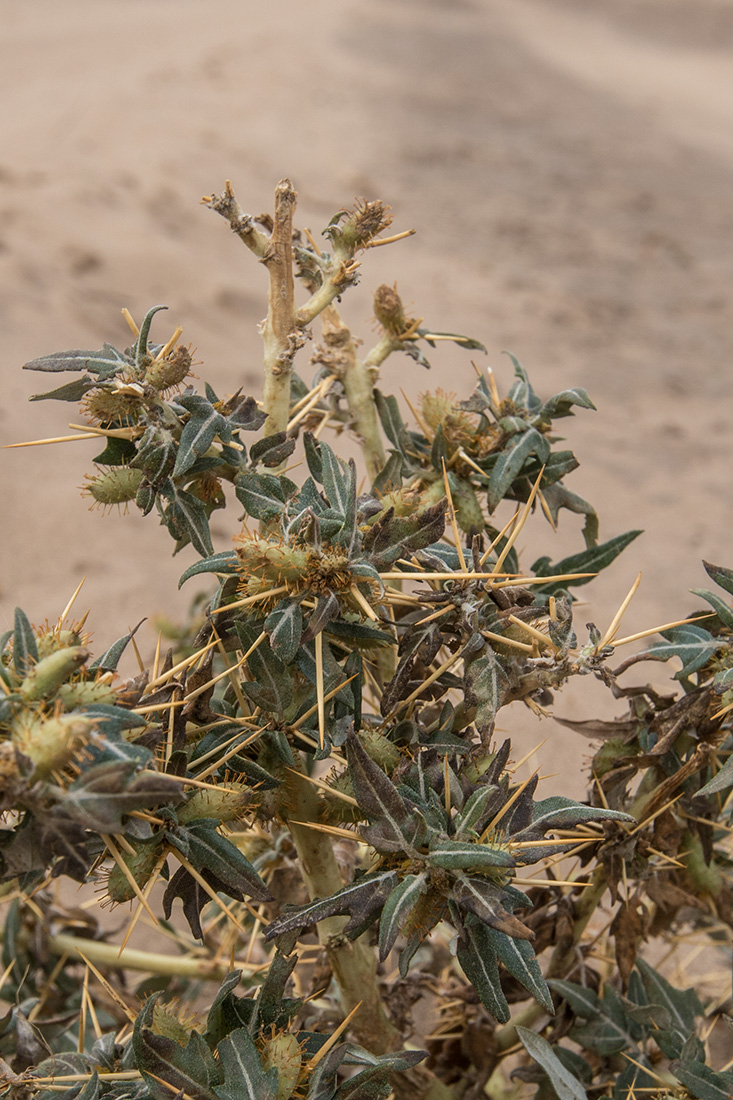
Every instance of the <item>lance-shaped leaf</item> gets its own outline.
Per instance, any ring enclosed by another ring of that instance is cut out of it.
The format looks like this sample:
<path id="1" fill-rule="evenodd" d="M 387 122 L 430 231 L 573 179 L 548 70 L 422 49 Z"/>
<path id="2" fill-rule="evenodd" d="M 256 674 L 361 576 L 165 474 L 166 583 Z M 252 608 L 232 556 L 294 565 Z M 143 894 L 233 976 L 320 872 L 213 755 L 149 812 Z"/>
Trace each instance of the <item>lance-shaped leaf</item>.
<path id="1" fill-rule="evenodd" d="M 100 351 L 93 351 L 78 349 L 55 353 L 35 359 L 23 365 L 23 369 L 47 372 L 78 371 L 90 371 L 98 376 L 98 381 L 111 376 L 123 368 L 130 366 L 130 361 L 120 352 L 109 344 L 105 343 Z"/>
<path id="2" fill-rule="evenodd" d="M 173 435 L 169 430 L 157 425 L 150 425 L 138 443 L 136 452 L 129 464 L 133 467 L 143 470 L 148 481 L 155 486 L 160 486 L 171 473 L 176 463 L 177 454 L 176 445 Z"/>
<path id="3" fill-rule="evenodd" d="M 486 822 L 499 808 L 506 798 L 505 793 L 494 784 L 488 783 L 472 793 L 466 802 L 462 810 L 455 818 L 455 834 L 457 839 L 465 839 L 480 833 Z"/>
<path id="4" fill-rule="evenodd" d="M 544 1069 L 559 1100 L 587 1100 L 587 1093 L 581 1082 L 567 1069 L 554 1052 L 549 1042 L 540 1035 L 524 1027 L 517 1026 L 517 1033 L 525 1048 L 535 1062 Z"/>
<path id="5" fill-rule="evenodd" d="M 163 521 L 174 538 L 183 546 L 189 541 L 202 557 L 212 555 L 213 551 L 206 507 L 200 499 L 189 492 L 178 488 L 169 479 L 161 491 L 168 498 L 169 503 L 162 514 Z"/>
<path id="6" fill-rule="evenodd" d="M 231 429 L 223 415 L 214 408 L 206 398 L 196 394 L 187 394 L 178 398 L 178 403 L 191 414 L 182 432 L 172 477 L 179 477 L 191 467 L 197 458 L 205 454 L 218 433 L 230 437 Z"/>
<path id="7" fill-rule="evenodd" d="M 699 596 L 706 600 L 711 606 L 724 626 L 730 630 L 733 630 L 733 612 L 728 603 L 717 594 L 709 590 L 700 588 L 695 588 L 690 590 L 694 594 Z"/>
<path id="8" fill-rule="evenodd" d="M 331 447 L 324 442 L 320 442 L 321 475 L 319 479 L 323 485 L 325 493 L 331 508 L 342 516 L 346 516 L 352 492 L 352 483 L 355 490 L 355 468 L 351 468 L 342 460 L 337 457 Z"/>
<path id="9" fill-rule="evenodd" d="M 677 1061 L 672 1063 L 670 1069 L 685 1088 L 698 1100 L 729 1100 L 733 1093 L 733 1073 L 726 1071 L 715 1072 L 701 1061 L 693 1060 L 684 1063 Z"/>
<path id="10" fill-rule="evenodd" d="M 430 865 L 450 870 L 477 871 L 488 868 L 505 867 L 514 867 L 515 863 L 514 858 L 508 850 L 495 849 L 486 844 L 475 841 L 452 840 L 444 836 L 434 835 L 430 841 L 427 861 Z"/>
<path id="11" fill-rule="evenodd" d="M 478 340 L 459 334 L 447 332 L 438 332 L 422 328 L 418 328 L 416 333 L 432 347 L 436 347 L 436 340 L 447 340 L 455 343 L 468 350 L 480 350 L 488 354 L 486 347 Z"/>
<path id="12" fill-rule="evenodd" d="M 85 374 L 82 378 L 45 392 L 32 395 L 28 400 L 35 401 L 48 400 L 52 399 L 70 402 L 76 402 L 81 400 L 85 394 L 98 385 L 98 381 Z"/>
<path id="13" fill-rule="evenodd" d="M 297 654 L 303 631 L 303 622 L 302 609 L 299 600 L 287 597 L 278 603 L 265 620 L 264 629 L 269 638 L 271 649 L 282 661 L 286 665 L 292 662 Z"/>
<path id="14" fill-rule="evenodd" d="M 16 607 L 14 614 L 13 647 L 13 666 L 17 676 L 24 677 L 30 673 L 33 666 L 38 660 L 38 652 L 35 635 L 29 620 L 21 608 Z"/>
<path id="15" fill-rule="evenodd" d="M 505 496 L 530 456 L 536 456 L 542 465 L 549 457 L 550 446 L 545 436 L 532 427 L 511 440 L 504 451 L 500 453 L 491 471 L 487 496 L 489 511 L 493 512 Z"/>
<path id="16" fill-rule="evenodd" d="M 731 595 L 733 595 L 733 569 L 718 566 L 703 560 L 703 565 L 706 571 L 713 581 Z"/>
<path id="17" fill-rule="evenodd" d="M 268 711 L 281 715 L 291 703 L 293 695 L 293 679 L 284 662 L 275 654 L 266 641 L 251 652 L 247 662 L 252 681 L 245 682 L 242 686 L 245 692 L 257 705 Z M 243 647 L 247 652 L 255 642 L 254 634 L 243 624 L 237 623 L 237 631 L 242 641 Z"/>
<path id="18" fill-rule="evenodd" d="M 193 1032 L 185 1048 L 172 1039 L 155 1033 L 152 1029 L 154 1006 L 160 994 L 156 994 L 148 1000 L 136 1019 L 132 1039 L 135 1062 L 155 1100 L 169 1100 L 172 1095 L 181 1091 L 194 1100 L 216 1100 L 216 1093 L 212 1090 L 218 1079 L 218 1070 L 208 1047 L 199 1033 Z"/>
<path id="19" fill-rule="evenodd" d="M 127 646 L 137 631 L 145 620 L 143 619 L 128 633 L 115 641 L 104 653 L 90 664 L 89 668 L 112 672 L 116 671 L 118 663 Z"/>
<path id="20" fill-rule="evenodd" d="M 241 1028 L 232 1032 L 219 1045 L 217 1049 L 225 1081 L 216 1087 L 215 1091 L 220 1100 L 274 1100 L 277 1094 L 278 1072 L 275 1066 L 265 1072 L 259 1054 L 252 1038 L 247 1029 Z"/>
<path id="21" fill-rule="evenodd" d="M 186 826 L 172 826 L 166 832 L 167 840 L 181 852 L 198 871 L 207 870 L 214 874 L 226 885 L 260 901 L 272 901 L 269 890 L 250 863 L 238 848 L 218 832 L 215 819 L 200 819 Z"/>
<path id="22" fill-rule="evenodd" d="M 238 476 L 235 483 L 235 491 L 237 498 L 246 510 L 247 514 L 256 519 L 267 520 L 281 514 L 285 509 L 285 494 L 282 479 L 276 475 L 266 474 L 243 473 Z"/>
<path id="23" fill-rule="evenodd" d="M 283 1029 L 299 1010 L 302 1005 L 302 998 L 285 998 L 285 991 L 291 975 L 298 961 L 298 956 L 294 954 L 286 956 L 277 950 L 267 970 L 266 978 L 260 989 L 257 1001 L 257 1025 L 262 1030 L 269 1028 Z"/>
<path id="24" fill-rule="evenodd" d="M 486 927 L 486 935 L 492 944 L 498 958 L 518 982 L 553 1016 L 555 1011 L 551 993 L 543 976 L 533 949 L 529 941 L 503 935 L 491 927 Z"/>
<path id="25" fill-rule="evenodd" d="M 545 420 L 551 420 L 572 415 L 572 407 L 575 406 L 595 410 L 596 407 L 584 389 L 579 387 L 564 390 L 554 396 L 544 403 L 539 413 L 540 417 Z"/>
<path id="26" fill-rule="evenodd" d="M 517 918 L 505 909 L 502 903 L 504 895 L 501 888 L 486 880 L 459 872 L 455 877 L 452 895 L 453 900 L 462 908 L 475 915 L 484 923 L 507 935 L 530 940 L 535 934 Z"/>
<path id="27" fill-rule="evenodd" d="M 237 996 L 234 992 L 240 982 L 242 975 L 242 970 L 234 970 L 225 977 L 214 998 L 208 1011 L 204 1036 L 211 1049 L 216 1048 L 221 1040 L 234 1030 L 244 1026 L 249 1029 L 256 1013 L 257 1003 L 255 999 Z"/>
<path id="28" fill-rule="evenodd" d="M 250 447 L 250 464 L 255 465 L 260 464 L 270 468 L 278 466 L 295 450 L 296 442 L 294 438 L 288 438 L 286 432 L 282 431 L 259 439 Z"/>
<path id="29" fill-rule="evenodd" d="M 447 501 L 444 499 L 410 516 L 396 516 L 393 507 L 389 508 L 380 519 L 376 521 L 364 536 L 363 545 L 365 555 L 373 566 L 378 570 L 386 569 L 399 558 L 412 551 L 422 549 L 441 539 L 445 526 L 445 516 Z"/>
<path id="30" fill-rule="evenodd" d="M 584 1018 L 589 1022 L 574 1026 L 571 1037 L 587 1048 L 603 1056 L 608 1056 L 624 1051 L 632 1050 L 636 1044 L 637 1026 L 628 1017 L 624 1010 L 623 1003 L 613 987 L 607 984 L 602 998 L 589 989 L 569 981 L 551 980 L 547 982 L 552 990 L 558 993 L 568 1002 L 576 1016 Z"/>
<path id="31" fill-rule="evenodd" d="M 404 466 L 404 459 L 400 453 L 393 451 L 382 469 L 377 475 L 373 483 L 373 491 L 380 496 L 397 489 L 401 486 Z"/>
<path id="32" fill-rule="evenodd" d="M 636 967 L 641 976 L 645 992 L 650 1004 L 659 1005 L 666 1011 L 668 1017 L 667 1028 L 676 1032 L 683 1044 L 694 1031 L 696 1017 L 703 1015 L 703 1007 L 694 989 L 680 989 L 672 985 L 660 974 L 641 958 L 637 958 Z"/>
<path id="33" fill-rule="evenodd" d="M 178 584 L 179 588 L 191 577 L 204 573 L 213 573 L 218 575 L 229 576 L 238 574 L 239 560 L 235 552 L 227 550 L 209 556 L 196 562 L 187 568 L 181 576 Z"/>
<path id="34" fill-rule="evenodd" d="M 697 797 L 705 797 L 727 789 L 733 785 L 733 755 L 730 755 L 723 766 L 712 779 L 697 792 Z"/>
<path id="35" fill-rule="evenodd" d="M 724 639 L 714 638 L 704 629 L 694 624 L 683 624 L 660 633 L 665 641 L 652 643 L 645 652 L 656 659 L 667 660 L 673 657 L 679 658 L 683 666 L 675 675 L 675 680 L 687 677 L 705 665 L 715 653 L 727 644 Z"/>
<path id="36" fill-rule="evenodd" d="M 547 799 L 534 803 L 532 809 L 532 823 L 512 836 L 512 841 L 520 841 L 541 839 L 549 829 L 560 828 L 571 828 L 579 824 L 592 821 L 613 820 L 634 824 L 634 819 L 628 815 L 621 812 L 598 807 L 587 806 L 562 796 L 554 796 Z"/>
<path id="37" fill-rule="evenodd" d="M 332 622 L 337 619 L 340 613 L 340 607 L 338 599 L 333 592 L 329 591 L 319 596 L 314 610 L 309 614 L 305 630 L 301 637 L 301 644 L 309 642 L 319 634 Z"/>
<path id="38" fill-rule="evenodd" d="M 565 558 L 554 564 L 546 557 L 537 560 L 532 566 L 532 571 L 539 577 L 580 572 L 594 574 L 609 566 L 635 538 L 642 534 L 642 530 L 632 530 L 579 553 Z M 558 593 L 564 588 L 581 585 L 589 582 L 593 576 L 586 576 L 537 586 L 535 590 L 549 595 Z"/>
<path id="39" fill-rule="evenodd" d="M 167 305 L 159 304 L 149 309 L 143 317 L 134 347 L 135 360 L 138 368 L 143 368 L 146 364 L 147 358 L 151 352 L 149 341 L 149 335 L 153 318 L 157 313 L 168 309 Z"/>
<path id="40" fill-rule="evenodd" d="M 407 457 L 406 453 L 410 446 L 410 439 L 406 428 L 401 416 L 398 403 L 393 395 L 385 396 L 379 390 L 375 388 L 374 397 L 378 413 L 385 433 L 392 444 L 400 452 L 402 456 Z"/>
<path id="41" fill-rule="evenodd" d="M 403 799 L 392 782 L 366 752 L 356 736 L 351 734 L 346 742 L 346 753 L 348 764 L 348 772 L 352 782 L 354 793 L 360 808 L 371 820 L 373 826 L 362 829 L 363 836 L 380 851 L 399 851 L 415 844 L 421 823 L 415 811 L 411 809 Z"/>
<path id="42" fill-rule="evenodd" d="M 242 396 L 239 392 L 229 399 L 221 410 L 232 429 L 257 430 L 265 423 L 267 417 L 265 412 L 260 410 L 255 399 L 251 396 Z M 212 404 L 217 403 L 216 395 L 207 388 L 207 395 Z"/>
<path id="43" fill-rule="evenodd" d="M 98 764 L 86 770 L 66 791 L 58 792 L 66 812 L 85 828 L 101 833 L 117 833 L 123 830 L 123 817 L 134 810 L 148 809 L 176 799 L 181 793 L 180 783 L 173 777 L 150 770 L 140 771 L 136 760 L 117 760 Z"/>
<path id="44" fill-rule="evenodd" d="M 467 665 L 464 677 L 464 689 L 467 705 L 476 707 L 474 722 L 479 732 L 485 734 L 492 731 L 497 712 L 501 707 L 508 693 L 510 686 L 509 678 L 499 660 L 491 648 L 486 648 L 483 654 L 473 660 Z"/>
<path id="45" fill-rule="evenodd" d="M 411 912 L 426 890 L 427 876 L 425 872 L 415 875 L 407 875 L 390 894 L 384 906 L 380 920 L 379 941 L 379 958 L 382 963 L 392 949 L 397 938 Z"/>
<path id="46" fill-rule="evenodd" d="M 382 910 L 386 900 L 399 881 L 398 875 L 391 870 L 378 873 L 365 875 L 327 898 L 314 901 L 293 911 L 285 912 L 270 923 L 265 934 L 267 940 L 291 932 L 298 932 L 329 917 L 348 914 L 352 917 L 343 930 L 347 934 L 355 929 L 361 929 Z"/>
<path id="47" fill-rule="evenodd" d="M 491 942 L 487 936 L 487 929 L 478 919 L 469 915 L 458 943 L 457 958 L 465 974 L 487 1011 L 501 1023 L 506 1023 L 510 1017 L 509 1007 L 502 989 L 496 955 Z"/>
<path id="48" fill-rule="evenodd" d="M 378 1056 L 372 1055 L 349 1044 L 349 1053 L 344 1060 L 345 1064 L 362 1064 L 364 1068 L 340 1084 L 333 1096 L 333 1100 L 381 1100 L 390 1094 L 390 1078 L 393 1073 L 410 1069 L 428 1056 L 426 1051 L 403 1051 L 393 1054 L 387 1054 Z M 354 1057 L 358 1052 L 362 1057 Z"/>

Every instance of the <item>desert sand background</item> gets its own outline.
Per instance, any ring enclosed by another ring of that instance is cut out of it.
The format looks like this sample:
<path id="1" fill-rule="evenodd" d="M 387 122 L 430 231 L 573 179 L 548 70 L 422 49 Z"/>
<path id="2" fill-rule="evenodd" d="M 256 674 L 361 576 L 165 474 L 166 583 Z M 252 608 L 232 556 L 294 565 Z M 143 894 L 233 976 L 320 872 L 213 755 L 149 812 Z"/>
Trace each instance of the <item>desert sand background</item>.
<path id="1" fill-rule="evenodd" d="M 640 569 L 643 585 L 625 620 L 629 632 L 688 613 L 701 603 L 687 589 L 707 583 L 700 558 L 732 566 L 730 477 L 733 323 L 733 0 L 280 0 L 278 4 L 240 0 L 0 0 L 0 339 L 3 386 L 0 435 L 3 444 L 63 434 L 77 407 L 26 401 L 48 378 L 19 370 L 24 361 L 63 348 L 129 343 L 121 306 L 139 318 L 153 303 L 171 307 L 155 329 L 162 339 L 180 322 L 217 391 L 259 390 L 260 341 L 254 326 L 264 313 L 265 273 L 200 199 L 231 178 L 242 205 L 253 213 L 269 210 L 274 183 L 287 174 L 300 192 L 298 222 L 318 234 L 335 211 L 358 196 L 385 198 L 394 208 L 395 229 L 416 228 L 415 238 L 365 256 L 361 288 L 344 299 L 344 314 L 368 341 L 371 291 L 395 278 L 404 297 L 430 325 L 479 337 L 503 390 L 512 383 L 507 348 L 521 358 L 541 396 L 582 384 L 599 407 L 561 425 L 582 466 L 567 483 L 598 506 L 603 539 L 636 526 L 647 531 L 592 587 L 576 618 L 604 626 Z M 168 539 L 151 518 L 90 515 L 77 490 L 98 446 L 81 443 L 1 452 L 0 630 L 19 603 L 35 621 L 56 617 L 82 575 L 98 651 L 151 610 L 182 619 L 192 593 L 175 586 L 193 551 L 171 560 Z M 387 361 L 382 388 L 414 395 L 439 385 L 465 393 L 474 385 L 469 356 L 450 345 L 435 352 L 430 376 L 405 356 Z M 582 548 L 578 518 L 562 512 L 561 532 L 554 536 L 538 515 L 523 561 Z M 557 706 L 558 713 L 591 716 L 592 685 Z M 214 525 L 218 549 L 229 545 L 236 510 Z M 568 753 L 578 753 L 581 741 L 569 733 Z"/>

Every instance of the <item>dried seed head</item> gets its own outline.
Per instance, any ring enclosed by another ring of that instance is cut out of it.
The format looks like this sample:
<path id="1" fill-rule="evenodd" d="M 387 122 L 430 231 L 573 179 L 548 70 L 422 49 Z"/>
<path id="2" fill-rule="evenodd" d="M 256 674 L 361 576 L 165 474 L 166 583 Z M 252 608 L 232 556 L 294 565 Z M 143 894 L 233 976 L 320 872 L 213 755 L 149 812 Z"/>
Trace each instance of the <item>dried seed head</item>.
<path id="1" fill-rule="evenodd" d="M 117 466 L 104 469 L 97 466 L 97 475 L 86 475 L 88 481 L 82 488 L 83 495 L 92 496 L 94 503 L 92 508 L 99 504 L 104 510 L 114 505 L 126 504 L 135 498 L 143 479 L 143 471 L 127 466 Z"/>
<path id="2" fill-rule="evenodd" d="M 136 423 L 139 418 L 141 407 L 141 397 L 135 394 L 121 393 L 109 388 L 96 388 L 86 395 L 82 403 L 83 410 L 91 421 L 106 427 L 113 425 L 125 427 Z"/>
<path id="3" fill-rule="evenodd" d="M 361 199 L 356 201 L 355 206 L 340 227 L 341 240 L 349 247 L 353 249 L 365 246 L 392 223 L 392 217 L 389 207 L 380 200 L 370 201 Z"/>
<path id="4" fill-rule="evenodd" d="M 165 358 L 151 361 L 145 375 L 145 381 L 155 389 L 162 392 L 178 385 L 188 376 L 191 370 L 192 356 L 189 348 L 182 346 L 178 346 Z"/>
<path id="5" fill-rule="evenodd" d="M 377 320 L 385 330 L 393 335 L 398 336 L 405 332 L 410 327 L 410 321 L 406 316 L 401 298 L 397 291 L 396 285 L 392 288 L 383 283 L 376 291 L 374 297 L 374 313 Z"/>

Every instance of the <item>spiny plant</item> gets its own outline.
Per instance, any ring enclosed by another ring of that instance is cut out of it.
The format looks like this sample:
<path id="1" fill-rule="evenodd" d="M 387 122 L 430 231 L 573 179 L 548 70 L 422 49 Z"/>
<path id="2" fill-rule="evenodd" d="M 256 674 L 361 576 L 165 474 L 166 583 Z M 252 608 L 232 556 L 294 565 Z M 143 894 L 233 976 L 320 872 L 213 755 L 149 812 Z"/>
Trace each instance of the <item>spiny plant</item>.
<path id="1" fill-rule="evenodd" d="M 4 893 L 2 1068 L 7 1095 L 72 1100 L 359 1100 L 390 1095 L 435 1100 L 652 1096 L 725 1100 L 733 1086 L 719 1036 L 731 1007 L 731 788 L 733 784 L 733 569 L 704 565 L 717 590 L 693 589 L 708 606 L 700 613 L 622 638 L 619 629 L 638 579 L 605 630 L 573 625 L 574 593 L 638 537 L 636 529 L 600 542 L 597 512 L 565 483 L 578 463 L 556 434 L 555 422 L 594 405 L 581 387 L 541 398 L 518 360 L 504 398 L 493 373 L 480 370 L 470 396 L 428 391 L 406 424 L 397 399 L 378 388 L 380 365 L 401 352 L 421 365 L 439 340 L 484 353 L 481 343 L 408 316 L 396 288 L 381 286 L 373 298 L 379 336 L 364 356 L 336 305 L 359 280 L 360 254 L 410 235 L 384 236 L 392 217 L 384 203 L 363 201 L 336 214 L 324 231 L 325 246 L 293 228 L 296 194 L 287 179 L 276 187 L 274 217 L 246 215 L 231 189 L 205 199 L 270 272 L 263 397 L 195 392 L 180 327 L 161 345 L 151 341 L 157 305 L 133 329 L 131 346 L 53 353 L 25 365 L 30 371 L 77 373 L 75 380 L 33 398 L 80 402 L 86 423 L 74 431 L 105 443 L 84 488 L 95 504 L 156 511 L 178 550 L 190 543 L 197 556 L 180 580 L 211 575 L 214 587 L 167 652 L 123 682 L 116 668 L 136 629 L 92 661 L 83 622 L 70 620 L 74 596 L 54 625 L 33 626 L 21 609 L 0 642 L 1 873 Z M 596 743 L 585 803 L 559 795 L 538 799 L 539 771 L 523 780 L 509 741 L 496 737 L 498 712 L 515 702 L 542 718 L 567 680 L 591 675 L 628 709 L 617 719 L 567 723 Z M 562 509 L 583 517 L 582 546 L 557 562 L 548 554 L 523 569 L 516 544 L 529 519 L 542 515 L 554 529 Z M 230 495 L 245 513 L 229 547 L 215 549 L 208 522 Z M 678 661 L 669 692 L 621 680 L 632 665 Z M 363 472 L 322 437 L 330 429 L 355 436 L 363 452 Z M 95 905 L 133 904 L 123 939 Z M 80 906 L 57 888 L 62 876 L 99 890 Z M 128 943 L 137 925 L 154 927 L 161 948 L 142 950 Z M 300 376 L 293 365 L 318 319 L 322 334 Z M 708 983 L 684 965 L 702 952 L 717 975 Z M 615 667 L 621 645 L 662 636 Z"/>

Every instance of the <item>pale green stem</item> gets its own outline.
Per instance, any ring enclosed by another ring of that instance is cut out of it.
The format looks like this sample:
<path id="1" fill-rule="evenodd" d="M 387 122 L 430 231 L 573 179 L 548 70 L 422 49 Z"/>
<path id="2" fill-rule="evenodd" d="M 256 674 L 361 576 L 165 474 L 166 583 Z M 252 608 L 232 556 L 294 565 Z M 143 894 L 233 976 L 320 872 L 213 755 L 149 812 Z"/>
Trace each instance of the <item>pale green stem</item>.
<path id="1" fill-rule="evenodd" d="M 294 354 L 301 341 L 295 316 L 292 248 L 293 217 L 298 196 L 290 181 L 284 178 L 277 186 L 275 193 L 275 214 L 272 235 L 267 249 L 262 259 L 269 272 L 268 314 L 262 329 L 265 355 L 264 360 L 265 375 L 263 399 L 263 406 L 268 418 L 264 430 L 266 437 L 286 430 L 289 418 L 291 377 Z"/>
<path id="2" fill-rule="evenodd" d="M 604 868 L 598 865 L 593 873 L 590 883 L 584 887 L 575 904 L 572 945 L 567 949 L 557 946 L 554 951 L 546 974 L 547 978 L 560 978 L 566 975 L 576 958 L 575 951 L 590 920 L 601 900 L 607 888 Z M 539 1003 L 535 1002 L 521 1011 L 514 1018 L 495 1033 L 495 1041 L 500 1052 L 513 1047 L 518 1040 L 516 1026 L 530 1026 L 548 1013 Z"/>
<path id="3" fill-rule="evenodd" d="M 401 1037 L 386 1016 L 379 994 L 375 954 L 363 939 L 349 940 L 341 935 L 347 919 L 343 917 L 330 917 L 318 924 L 319 939 L 326 949 L 332 969 L 340 990 L 343 1009 L 348 1013 L 358 1004 L 362 1005 L 353 1020 L 352 1030 L 358 1041 L 373 1053 L 383 1053 L 401 1046 Z M 290 806 L 288 826 L 297 850 L 301 872 L 310 898 L 325 898 L 342 889 L 344 884 L 333 851 L 331 838 L 321 832 L 295 822 L 319 822 L 320 800 L 312 785 L 291 772 L 288 779 Z"/>
<path id="4" fill-rule="evenodd" d="M 366 368 L 378 368 L 391 353 L 402 348 L 403 342 L 389 332 L 385 331 L 381 338 L 368 354 L 363 362 Z"/>
<path id="5" fill-rule="evenodd" d="M 357 358 L 355 345 L 349 329 L 342 321 L 337 309 L 332 304 L 323 311 L 322 318 L 324 342 L 329 352 L 329 365 L 342 381 L 350 414 L 353 418 L 354 428 L 359 439 L 370 479 L 372 483 L 385 464 L 386 458 L 383 447 L 374 398 L 373 371 Z"/>
<path id="6" fill-rule="evenodd" d="M 205 959 L 199 959 L 182 956 L 170 956 L 129 948 L 120 951 L 117 945 L 60 933 L 49 937 L 48 946 L 53 953 L 59 955 L 65 954 L 83 956 L 96 965 L 130 969 L 163 975 L 175 975 L 187 978 L 221 981 L 231 969 L 229 965 Z M 238 962 L 235 967 L 256 972 L 260 967 Z"/>

